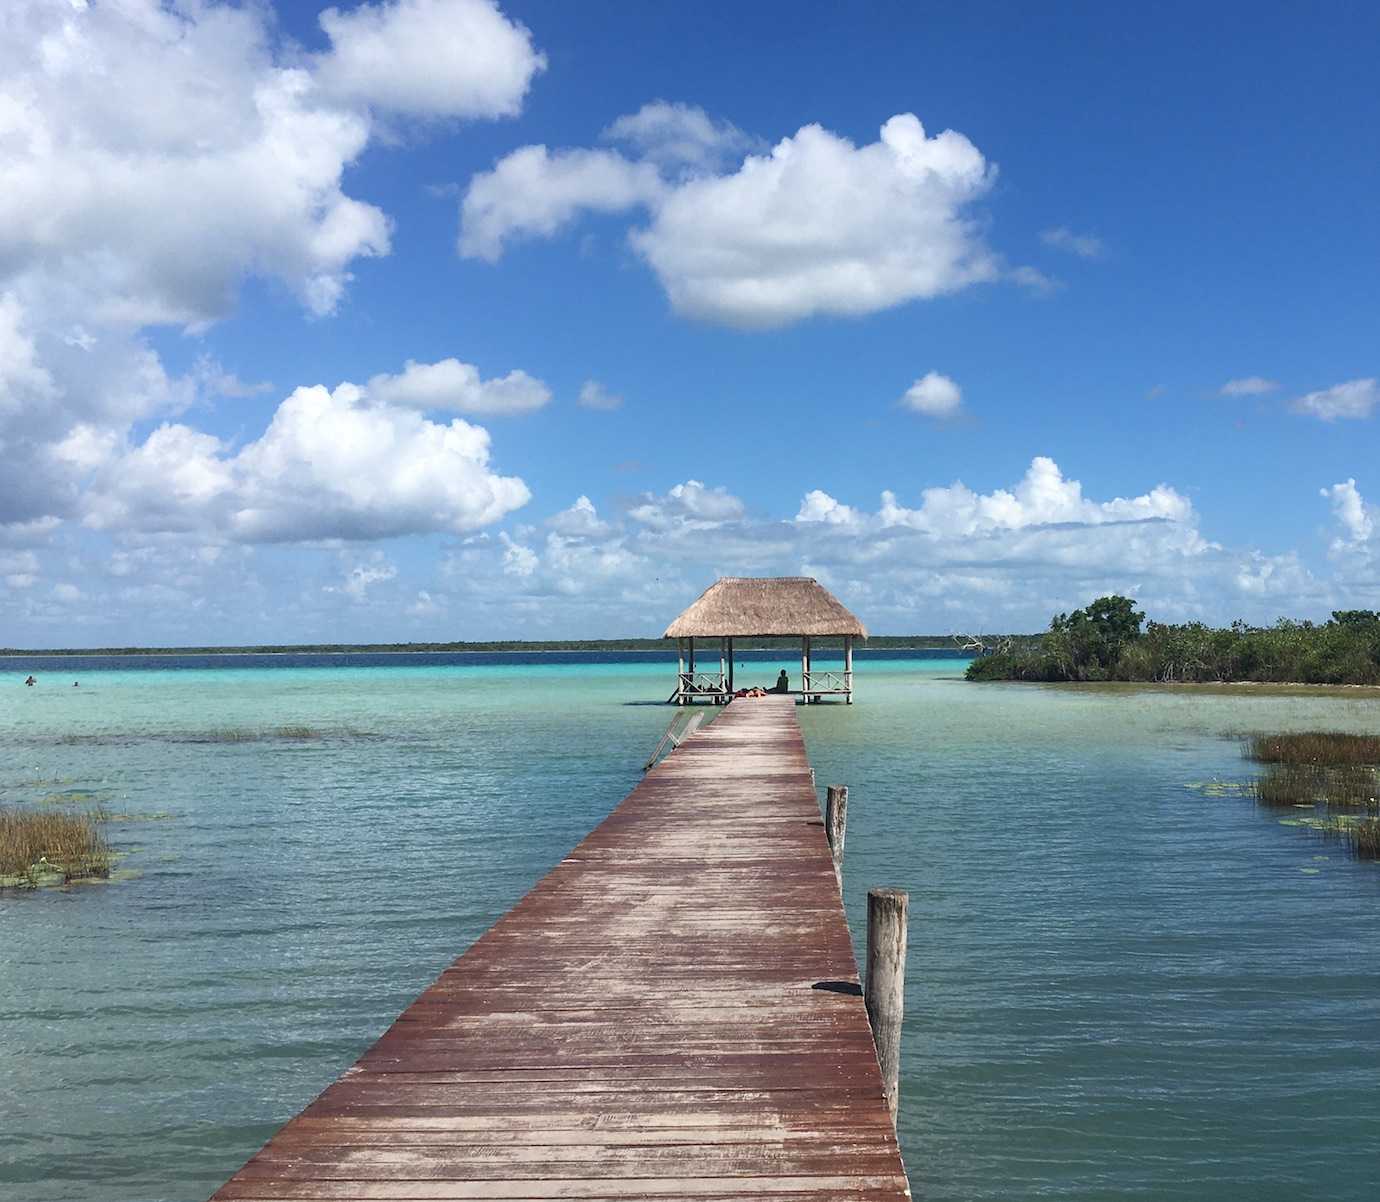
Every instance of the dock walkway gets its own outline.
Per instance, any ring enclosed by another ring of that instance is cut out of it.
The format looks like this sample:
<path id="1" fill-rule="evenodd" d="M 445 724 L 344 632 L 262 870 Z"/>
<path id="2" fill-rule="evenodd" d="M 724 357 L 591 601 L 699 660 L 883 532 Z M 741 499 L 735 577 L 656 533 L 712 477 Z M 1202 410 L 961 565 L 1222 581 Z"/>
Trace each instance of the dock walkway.
<path id="1" fill-rule="evenodd" d="M 849 937 L 793 700 L 775 697 L 736 701 L 659 765 L 578 847 L 429 987 L 357 1063 L 290 1122 L 213 1197 L 217 1200 L 655 1199 L 898 1202 L 910 1195 L 879 1073 Z"/>

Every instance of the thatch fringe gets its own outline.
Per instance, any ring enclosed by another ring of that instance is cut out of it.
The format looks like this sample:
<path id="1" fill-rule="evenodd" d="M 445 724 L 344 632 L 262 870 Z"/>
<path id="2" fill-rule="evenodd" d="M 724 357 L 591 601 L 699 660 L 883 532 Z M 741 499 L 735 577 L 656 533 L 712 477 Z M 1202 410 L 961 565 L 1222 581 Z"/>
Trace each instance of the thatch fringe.
<path id="1" fill-rule="evenodd" d="M 803 577 L 755 578 L 724 577 L 711 586 L 667 628 L 664 637 L 841 636 L 868 637 L 865 626 L 815 579 Z"/>

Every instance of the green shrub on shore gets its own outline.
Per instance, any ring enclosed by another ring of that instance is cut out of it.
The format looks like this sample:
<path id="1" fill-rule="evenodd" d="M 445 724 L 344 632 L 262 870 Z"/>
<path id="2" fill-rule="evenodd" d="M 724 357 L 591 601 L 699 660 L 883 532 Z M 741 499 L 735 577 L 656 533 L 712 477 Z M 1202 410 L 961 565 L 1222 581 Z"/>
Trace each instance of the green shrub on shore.
<path id="1" fill-rule="evenodd" d="M 1128 597 L 1112 596 L 1097 599 L 1085 609 L 1055 616 L 1046 634 L 1009 650 L 973 660 L 967 671 L 968 680 L 1115 681 L 1215 683 L 1238 682 L 1380 685 L 1380 614 L 1375 611 L 1335 611 L 1326 623 L 1282 619 L 1270 627 L 1253 627 L 1239 621 L 1226 628 L 1213 628 L 1202 623 L 1166 624 L 1151 621 L 1142 631 L 1143 616 Z"/>
<path id="2" fill-rule="evenodd" d="M 101 814 L 97 812 L 76 814 L 51 809 L 33 810 L 0 806 L 0 886 L 34 887 L 50 880 L 61 882 L 109 877 L 113 856 L 100 828 Z"/>

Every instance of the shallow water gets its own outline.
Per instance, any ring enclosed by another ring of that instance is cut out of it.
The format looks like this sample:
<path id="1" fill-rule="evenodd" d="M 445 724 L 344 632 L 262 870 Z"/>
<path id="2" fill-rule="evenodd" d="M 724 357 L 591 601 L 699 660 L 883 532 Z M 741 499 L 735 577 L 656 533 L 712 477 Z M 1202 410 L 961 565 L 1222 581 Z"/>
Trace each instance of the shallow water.
<path id="1" fill-rule="evenodd" d="M 27 804 L 105 804 L 130 881 L 0 896 L 0 1199 L 203 1199 L 381 1032 L 401 1008 L 626 794 L 667 722 L 672 668 L 643 656 L 610 663 L 441 657 L 439 661 L 118 669 L 64 662 L 26 690 L 19 672 L 0 702 L 0 799 Z M 845 893 L 857 940 L 871 884 L 911 890 L 911 945 L 900 1133 L 916 1196 L 929 1199 L 1374 1199 L 1380 1146 L 1380 871 L 1236 798 L 1208 797 L 1190 783 L 1249 776 L 1233 734 L 1266 729 L 1380 729 L 1380 701 L 1360 696 L 1283 696 L 963 684 L 954 660 L 860 661 L 858 704 L 799 710 L 818 780 L 851 785 Z M 770 658 L 738 674 L 773 678 Z"/>

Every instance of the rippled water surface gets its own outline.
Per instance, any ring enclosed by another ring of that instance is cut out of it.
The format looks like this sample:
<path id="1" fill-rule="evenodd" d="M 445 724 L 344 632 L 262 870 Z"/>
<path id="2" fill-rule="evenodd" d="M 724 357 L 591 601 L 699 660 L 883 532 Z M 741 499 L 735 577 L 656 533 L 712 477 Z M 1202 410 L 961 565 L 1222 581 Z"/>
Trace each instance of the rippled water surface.
<path id="1" fill-rule="evenodd" d="M 621 663 L 386 658 L 362 661 L 195 661 L 107 671 L 82 662 L 44 666 L 39 687 L 0 686 L 0 800 L 31 805 L 104 805 L 127 879 L 107 885 L 0 895 L 0 1199 L 201 1200 L 375 1039 L 405 1004 L 546 871 L 629 790 L 666 723 L 673 668 L 640 656 Z M 1360 695 L 1300 696 L 963 684 L 954 660 L 860 661 L 860 704 L 799 710 L 818 780 L 851 785 L 845 892 L 857 940 L 871 884 L 909 888 L 912 919 L 900 1133 L 916 1196 L 928 1199 L 1374 1200 L 1380 1193 L 1380 871 L 1236 798 L 1208 796 L 1193 783 L 1249 776 L 1233 734 L 1299 727 L 1380 730 L 1380 702 Z M 740 668 L 739 679 L 775 677 L 775 664 Z"/>

